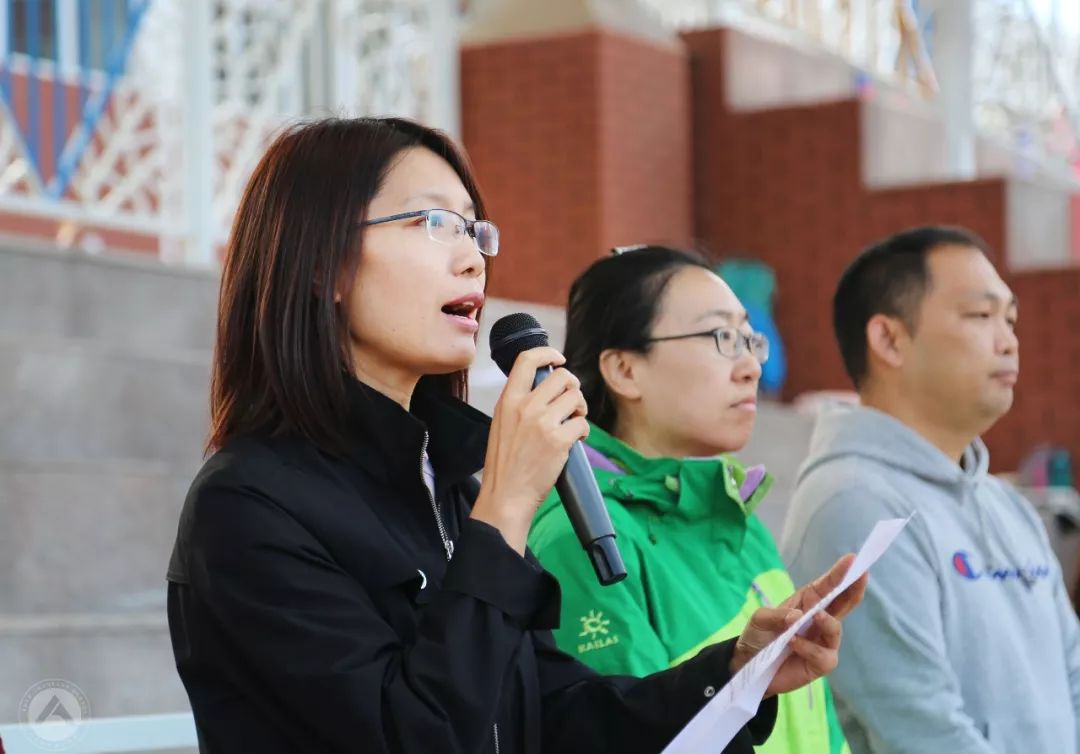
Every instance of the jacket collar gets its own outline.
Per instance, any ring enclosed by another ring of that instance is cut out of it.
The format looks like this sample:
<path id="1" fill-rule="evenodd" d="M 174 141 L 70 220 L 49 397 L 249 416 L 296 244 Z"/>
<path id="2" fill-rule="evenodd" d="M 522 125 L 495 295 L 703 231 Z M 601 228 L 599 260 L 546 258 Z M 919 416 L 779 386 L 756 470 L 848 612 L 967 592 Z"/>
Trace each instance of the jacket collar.
<path id="1" fill-rule="evenodd" d="M 609 481 L 610 494 L 617 496 L 624 493 L 629 499 L 648 500 L 661 509 L 681 508 L 684 514 L 691 516 L 701 515 L 712 517 L 717 499 L 727 498 L 744 517 L 751 514 L 774 482 L 763 466 L 745 467 L 732 457 L 724 455 L 707 458 L 684 459 L 667 457 L 652 458 L 644 456 L 633 448 L 599 427 L 592 424 L 587 442 L 592 452 L 588 454 L 593 468 L 600 474 L 609 473 L 617 477 Z"/>
<path id="2" fill-rule="evenodd" d="M 408 411 L 395 401 L 370 386 L 350 377 L 347 383 L 348 416 L 350 441 L 349 458 L 374 476 L 392 485 L 415 484 L 421 477 L 422 454 L 425 446 L 434 468 L 438 488 L 443 489 L 472 475 L 483 467 L 490 421 L 486 415 L 465 403 L 442 393 L 422 379 L 416 388 Z"/>

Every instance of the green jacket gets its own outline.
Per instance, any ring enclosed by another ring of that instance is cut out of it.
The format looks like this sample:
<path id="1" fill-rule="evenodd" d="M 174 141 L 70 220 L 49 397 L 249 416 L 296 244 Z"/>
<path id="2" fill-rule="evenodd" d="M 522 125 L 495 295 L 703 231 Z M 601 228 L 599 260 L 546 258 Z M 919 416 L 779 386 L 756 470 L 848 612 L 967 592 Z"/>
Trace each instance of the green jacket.
<path id="1" fill-rule="evenodd" d="M 546 569 L 558 577 L 563 593 L 561 626 L 554 634 L 559 647 L 604 674 L 646 675 L 682 662 L 709 644 L 737 636 L 758 607 L 778 604 L 795 591 L 770 533 L 752 512 L 773 482 L 760 468 L 746 469 L 728 457 L 701 459 L 648 459 L 594 425 L 588 440 L 590 458 L 615 528 L 629 578 L 613 586 L 600 587 L 555 492 L 540 506 L 528 542 Z M 824 679 L 781 697 L 774 733 L 757 751 L 761 754 L 840 754 L 847 751 L 827 683 Z"/>

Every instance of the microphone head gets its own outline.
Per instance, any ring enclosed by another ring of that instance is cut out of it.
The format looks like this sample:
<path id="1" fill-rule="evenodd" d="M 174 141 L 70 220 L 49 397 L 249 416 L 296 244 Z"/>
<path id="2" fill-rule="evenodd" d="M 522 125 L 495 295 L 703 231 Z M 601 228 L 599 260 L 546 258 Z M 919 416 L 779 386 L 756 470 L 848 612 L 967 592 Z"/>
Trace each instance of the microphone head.
<path id="1" fill-rule="evenodd" d="M 549 344 L 548 335 L 541 325 L 532 315 L 525 313 L 516 313 L 502 317 L 493 324 L 489 341 L 492 358 L 504 374 L 509 373 L 517 357 L 521 352 Z"/>

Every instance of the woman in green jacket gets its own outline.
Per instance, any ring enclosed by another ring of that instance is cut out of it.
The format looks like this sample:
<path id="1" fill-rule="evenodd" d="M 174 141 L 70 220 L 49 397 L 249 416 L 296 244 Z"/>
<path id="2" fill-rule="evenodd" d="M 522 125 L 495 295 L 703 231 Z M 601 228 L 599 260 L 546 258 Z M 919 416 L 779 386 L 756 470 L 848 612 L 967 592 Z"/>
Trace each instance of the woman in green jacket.
<path id="1" fill-rule="evenodd" d="M 762 467 L 745 468 L 726 454 L 744 448 L 754 425 L 761 365 L 768 357 L 768 340 L 752 330 L 740 301 L 701 257 L 669 248 L 646 246 L 598 261 L 573 283 L 567 313 L 566 367 L 580 379 L 592 425 L 586 448 L 609 509 L 629 576 L 614 586 L 600 587 L 555 493 L 541 505 L 528 540 L 532 550 L 563 585 L 562 622 L 555 635 L 560 648 L 604 673 L 646 675 L 689 659 L 705 646 L 738 635 L 756 608 L 780 603 L 795 591 L 770 533 L 753 512 L 772 482 Z M 757 751 L 761 754 L 840 754 L 847 750 L 825 679 L 781 697 L 774 734 Z"/>

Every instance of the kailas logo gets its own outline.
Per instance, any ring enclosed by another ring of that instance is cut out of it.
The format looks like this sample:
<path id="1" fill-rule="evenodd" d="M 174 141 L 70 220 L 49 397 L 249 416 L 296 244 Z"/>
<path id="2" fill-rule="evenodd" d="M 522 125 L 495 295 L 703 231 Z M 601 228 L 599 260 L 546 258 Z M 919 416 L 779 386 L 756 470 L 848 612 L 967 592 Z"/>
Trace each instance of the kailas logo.
<path id="1" fill-rule="evenodd" d="M 582 630 L 578 637 L 589 640 L 577 645 L 578 654 L 582 654 L 606 647 L 614 645 L 619 643 L 619 637 L 609 633 L 610 620 L 606 619 L 601 611 L 590 610 L 588 614 L 580 618 Z"/>
<path id="2" fill-rule="evenodd" d="M 991 580 L 1003 582 L 1013 580 L 1018 580 L 1028 584 L 1049 577 L 1051 570 L 1049 564 L 1037 564 L 1025 567 L 1021 566 L 995 567 L 979 568 L 976 564 L 976 559 L 969 553 L 965 551 L 956 551 L 951 558 L 953 568 L 960 576 L 968 580 L 974 581 L 986 578 Z"/>

